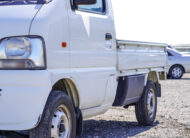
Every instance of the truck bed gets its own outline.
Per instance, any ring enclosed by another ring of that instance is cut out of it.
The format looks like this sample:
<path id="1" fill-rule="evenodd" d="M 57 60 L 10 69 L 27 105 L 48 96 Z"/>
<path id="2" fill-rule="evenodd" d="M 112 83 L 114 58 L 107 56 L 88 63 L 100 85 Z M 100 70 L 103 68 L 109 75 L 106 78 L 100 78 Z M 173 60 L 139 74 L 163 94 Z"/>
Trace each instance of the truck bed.
<path id="1" fill-rule="evenodd" d="M 155 70 L 160 72 L 164 72 L 167 64 L 167 56 L 166 47 L 168 46 L 167 44 L 159 43 L 144 42 L 136 41 L 117 40 L 118 56 L 118 63 L 117 68 L 120 74 L 119 75 L 121 76 L 139 74 L 143 74 L 148 72 L 151 70 Z"/>

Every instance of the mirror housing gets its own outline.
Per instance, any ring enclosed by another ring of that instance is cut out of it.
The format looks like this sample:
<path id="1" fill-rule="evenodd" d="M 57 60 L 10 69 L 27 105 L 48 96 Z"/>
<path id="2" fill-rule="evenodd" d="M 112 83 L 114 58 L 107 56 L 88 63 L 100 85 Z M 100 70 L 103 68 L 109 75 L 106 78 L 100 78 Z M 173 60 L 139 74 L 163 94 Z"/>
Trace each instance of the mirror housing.
<path id="1" fill-rule="evenodd" d="M 96 4 L 97 0 L 74 0 L 74 5 L 77 5 L 75 6 L 80 5 L 85 5 L 92 4 Z"/>

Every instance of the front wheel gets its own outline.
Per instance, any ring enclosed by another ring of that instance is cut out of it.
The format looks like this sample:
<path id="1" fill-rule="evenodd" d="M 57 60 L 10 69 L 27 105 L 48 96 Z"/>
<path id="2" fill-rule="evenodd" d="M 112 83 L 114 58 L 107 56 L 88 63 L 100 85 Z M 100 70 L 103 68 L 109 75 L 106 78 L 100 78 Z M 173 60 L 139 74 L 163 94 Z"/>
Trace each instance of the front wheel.
<path id="1" fill-rule="evenodd" d="M 135 111 L 137 120 L 140 125 L 147 126 L 152 125 L 155 119 L 157 110 L 157 93 L 156 95 L 157 90 L 154 83 L 152 81 L 148 81 L 147 84 L 147 86 L 145 86 L 143 94 L 141 98 L 138 103 L 136 103 L 135 107 Z"/>
<path id="2" fill-rule="evenodd" d="M 50 95 L 46 104 L 42 118 L 38 126 L 30 131 L 30 138 L 75 138 L 76 134 L 76 117 L 74 108 L 71 100 L 67 95 L 62 92 L 58 91 L 53 91 Z"/>

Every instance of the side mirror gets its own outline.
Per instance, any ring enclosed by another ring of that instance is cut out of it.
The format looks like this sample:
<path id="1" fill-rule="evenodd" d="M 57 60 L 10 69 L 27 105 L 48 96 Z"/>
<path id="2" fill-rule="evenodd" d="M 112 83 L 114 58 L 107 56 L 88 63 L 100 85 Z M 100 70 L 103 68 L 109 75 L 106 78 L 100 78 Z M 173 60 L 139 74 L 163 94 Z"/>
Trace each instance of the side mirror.
<path id="1" fill-rule="evenodd" d="M 96 4 L 97 0 L 74 0 L 74 5 L 77 5 L 75 6 L 80 5 L 85 5 L 92 4 Z"/>

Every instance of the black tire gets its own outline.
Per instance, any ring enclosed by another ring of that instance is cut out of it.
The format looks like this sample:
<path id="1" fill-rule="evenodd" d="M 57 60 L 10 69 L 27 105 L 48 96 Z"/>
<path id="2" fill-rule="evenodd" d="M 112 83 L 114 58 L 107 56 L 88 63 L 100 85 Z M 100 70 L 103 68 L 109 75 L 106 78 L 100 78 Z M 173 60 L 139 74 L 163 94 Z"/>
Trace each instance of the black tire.
<path id="1" fill-rule="evenodd" d="M 70 129 L 71 127 L 69 138 L 75 138 L 76 134 L 76 117 L 74 108 L 71 100 L 65 93 L 58 91 L 52 91 L 48 99 L 44 110 L 43 115 L 39 124 L 37 127 L 31 130 L 30 131 L 30 138 L 51 138 L 51 134 L 52 124 L 53 117 L 55 117 L 55 112 L 58 111 L 58 107 L 60 106 L 64 106 L 64 108 L 68 111 L 66 112 L 65 110 L 65 113 L 66 117 L 69 113 L 71 122 L 69 123 Z"/>
<path id="2" fill-rule="evenodd" d="M 135 109 L 136 117 L 139 124 L 139 125 L 148 126 L 152 125 L 155 119 L 157 110 L 157 90 L 154 83 L 152 81 L 148 81 L 146 86 L 145 87 L 141 98 L 137 104 L 136 102 Z M 148 103 L 148 97 L 150 97 L 150 93 L 149 95 L 150 92 L 153 96 L 154 95 L 150 103 L 150 106 L 152 102 L 152 106 L 154 103 L 154 108 L 152 108 L 153 110 L 151 114 L 148 112 L 150 111 L 148 107 L 149 107 L 148 105 L 149 101 Z"/>
<path id="3" fill-rule="evenodd" d="M 171 67 L 169 71 L 169 75 L 171 79 L 181 79 L 184 73 L 184 70 L 182 66 L 178 65 L 175 65 Z M 176 73 L 180 73 L 175 75 L 174 73 L 173 73 L 177 68 L 178 72 Z"/>

